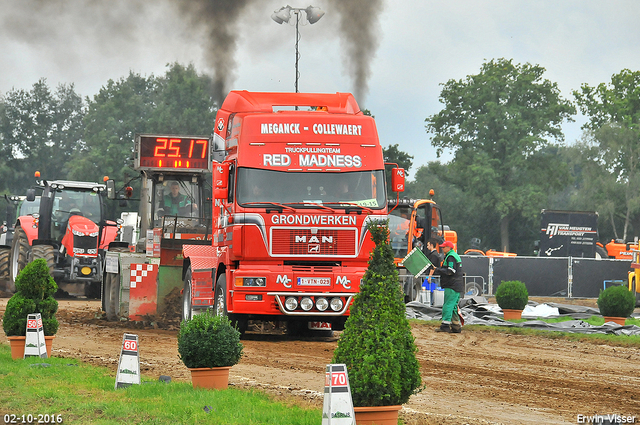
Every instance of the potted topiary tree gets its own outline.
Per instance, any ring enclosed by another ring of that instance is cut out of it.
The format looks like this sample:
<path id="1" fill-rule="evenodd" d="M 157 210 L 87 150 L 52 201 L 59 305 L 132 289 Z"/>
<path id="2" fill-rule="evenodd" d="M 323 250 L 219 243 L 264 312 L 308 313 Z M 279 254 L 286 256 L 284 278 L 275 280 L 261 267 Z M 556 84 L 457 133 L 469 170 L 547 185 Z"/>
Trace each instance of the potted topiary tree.
<path id="1" fill-rule="evenodd" d="M 16 292 L 7 303 L 3 321 L 3 329 L 11 344 L 12 350 L 12 359 L 23 358 L 26 334 L 27 314 L 41 313 L 47 353 L 51 357 L 52 341 L 59 327 L 59 323 L 55 317 L 58 307 L 58 303 L 53 297 L 57 289 L 57 285 L 51 276 L 46 260 L 38 259 L 28 263 L 25 267 L 17 276 L 15 282 Z"/>
<path id="2" fill-rule="evenodd" d="M 226 316 L 215 316 L 206 311 L 204 314 L 196 315 L 190 320 L 182 321 L 178 337 L 178 351 L 181 359 L 187 368 L 191 371 L 193 388 L 227 389 L 228 385 L 229 371 L 232 366 L 238 363 L 242 355 L 243 346 L 240 340 L 240 333 L 232 324 Z"/>
<path id="3" fill-rule="evenodd" d="M 397 424 L 398 414 L 402 404 L 406 403 L 411 395 L 419 392 L 421 385 L 421 377 L 418 362 L 415 355 L 417 350 L 408 320 L 405 314 L 406 310 L 395 264 L 393 252 L 388 242 L 389 231 L 387 222 L 375 222 L 368 225 L 368 229 L 375 244 L 375 248 L 370 256 L 369 265 L 360 285 L 360 291 L 355 297 L 350 309 L 350 314 L 333 356 L 333 362 L 346 364 L 348 372 L 356 418 L 356 423 Z"/>
<path id="4" fill-rule="evenodd" d="M 498 287 L 495 295 L 496 301 L 502 310 L 505 320 L 520 319 L 523 311 L 528 302 L 528 292 L 524 283 L 520 281 L 502 281 Z"/>
<path id="5" fill-rule="evenodd" d="M 629 291 L 626 286 L 612 286 L 600 292 L 597 302 L 599 309 L 605 320 L 605 322 L 612 321 L 621 325 L 625 325 L 626 317 L 629 317 L 634 310 L 635 306 L 635 297 L 633 293 Z"/>

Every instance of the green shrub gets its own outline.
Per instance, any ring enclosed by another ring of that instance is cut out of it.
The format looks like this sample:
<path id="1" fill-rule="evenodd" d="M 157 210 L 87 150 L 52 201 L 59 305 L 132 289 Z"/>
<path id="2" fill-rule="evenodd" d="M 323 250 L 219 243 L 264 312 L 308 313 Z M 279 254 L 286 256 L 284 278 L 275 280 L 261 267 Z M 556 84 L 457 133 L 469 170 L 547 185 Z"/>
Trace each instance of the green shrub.
<path id="1" fill-rule="evenodd" d="M 613 286 L 600 291 L 600 292 L 597 302 L 601 315 L 611 317 L 629 317 L 634 310 L 635 306 L 635 297 L 633 293 L 629 291 L 626 286 Z"/>
<path id="2" fill-rule="evenodd" d="M 376 406 L 397 405 L 406 403 L 411 395 L 417 393 L 421 384 L 419 364 L 415 356 L 417 350 L 408 320 L 405 315 L 406 310 L 394 260 L 393 252 L 388 242 L 389 231 L 388 223 L 376 223 L 369 224 L 368 229 L 376 246 L 371 254 L 368 268 L 364 275 L 359 292 L 355 297 L 348 318 L 334 354 L 332 363 L 346 363 L 354 406 Z"/>
<path id="3" fill-rule="evenodd" d="M 3 328 L 7 336 L 26 336 L 26 323 L 28 314 L 40 313 L 43 323 L 44 334 L 48 336 L 55 335 L 60 325 L 55 317 L 58 307 L 58 302 L 52 297 L 57 289 L 57 285 L 51 276 L 46 261 L 42 259 L 37 259 L 27 264 L 17 277 L 15 283 L 17 291 L 8 302 L 3 319 Z"/>
<path id="4" fill-rule="evenodd" d="M 30 298 L 36 300 L 40 300 L 54 295 L 58 288 L 54 280 L 51 276 L 45 259 L 37 259 L 28 264 L 18 275 L 15 280 L 16 291 L 22 293 L 26 298 Z"/>
<path id="5" fill-rule="evenodd" d="M 498 287 L 495 295 L 496 301 L 502 310 L 503 309 L 524 310 L 524 309 L 528 302 L 528 292 L 524 283 L 520 281 L 502 281 Z"/>
<path id="6" fill-rule="evenodd" d="M 242 355 L 243 347 L 240 341 L 240 332 L 235 328 L 227 317 L 221 316 L 213 316 L 208 311 L 203 314 L 196 315 L 190 320 L 182 322 L 178 336 L 178 351 L 181 359 L 188 368 L 203 368 L 232 366 L 238 363 Z"/>
<path id="7" fill-rule="evenodd" d="M 27 315 L 32 314 L 36 312 L 36 305 L 35 301 L 29 298 L 25 298 L 21 293 L 17 292 L 11 297 L 7 303 L 6 310 L 3 319 L 3 327 L 4 331 L 7 336 L 26 336 L 26 331 Z"/>

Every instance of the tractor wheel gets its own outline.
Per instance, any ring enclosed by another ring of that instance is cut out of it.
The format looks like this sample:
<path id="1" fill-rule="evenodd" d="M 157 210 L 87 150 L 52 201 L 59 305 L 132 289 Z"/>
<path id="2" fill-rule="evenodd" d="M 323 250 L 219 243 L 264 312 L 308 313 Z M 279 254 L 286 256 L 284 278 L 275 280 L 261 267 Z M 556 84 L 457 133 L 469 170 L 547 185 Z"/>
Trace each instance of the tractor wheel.
<path id="1" fill-rule="evenodd" d="M 100 282 L 90 282 L 85 284 L 85 297 L 88 299 L 99 299 L 101 295 L 101 289 Z"/>
<path id="2" fill-rule="evenodd" d="M 192 272 L 190 266 L 185 275 L 183 291 L 182 308 L 182 320 L 185 321 L 193 319 L 194 311 L 191 302 L 191 294 Z"/>
<path id="3" fill-rule="evenodd" d="M 595 258 L 598 259 L 607 259 L 609 258 L 608 253 L 604 248 L 598 245 L 596 245 L 595 252 Z"/>
<path id="4" fill-rule="evenodd" d="M 0 248 L 0 289 L 7 292 L 14 292 L 14 288 L 11 281 L 10 270 L 10 257 L 11 249 L 8 247 Z"/>
<path id="5" fill-rule="evenodd" d="M 10 280 L 10 257 L 11 249 L 7 247 L 5 248 L 0 248 L 0 280 Z"/>
<path id="6" fill-rule="evenodd" d="M 471 296 L 472 297 L 476 296 L 480 296 L 483 294 L 482 285 L 476 282 L 467 282 L 465 286 L 465 295 Z"/>
<path id="7" fill-rule="evenodd" d="M 101 292 L 102 298 L 102 308 L 107 316 L 107 320 L 112 321 L 117 320 L 117 314 L 120 310 L 115 306 L 119 306 L 120 280 L 119 273 L 115 274 L 104 271 L 102 281 L 102 288 Z M 128 248 L 120 247 L 111 247 L 108 252 L 129 252 Z"/>
<path id="8" fill-rule="evenodd" d="M 31 259 L 31 248 L 26 234 L 20 226 L 16 226 L 14 233 L 11 250 L 11 260 L 10 265 L 11 279 L 15 282 L 17 275 L 21 272 Z"/>
<path id="9" fill-rule="evenodd" d="M 108 321 L 116 321 L 118 318 L 119 308 L 120 279 L 120 274 L 106 273 L 104 279 L 105 283 L 104 290 L 104 309 Z"/>
<path id="10" fill-rule="evenodd" d="M 55 264 L 55 256 L 54 247 L 50 245 L 36 245 L 32 247 L 32 260 L 41 259 L 45 260 L 49 269 L 50 274 L 52 275 Z"/>

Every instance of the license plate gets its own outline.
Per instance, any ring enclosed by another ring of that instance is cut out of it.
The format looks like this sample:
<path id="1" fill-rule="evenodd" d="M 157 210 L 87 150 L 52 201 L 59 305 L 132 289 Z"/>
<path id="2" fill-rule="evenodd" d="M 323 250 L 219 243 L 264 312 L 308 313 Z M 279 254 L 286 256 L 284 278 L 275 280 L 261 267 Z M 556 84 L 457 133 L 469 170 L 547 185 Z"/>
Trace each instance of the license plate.
<path id="1" fill-rule="evenodd" d="M 298 277 L 297 281 L 297 285 L 302 286 L 330 286 L 331 284 L 331 278 L 309 277 Z"/>

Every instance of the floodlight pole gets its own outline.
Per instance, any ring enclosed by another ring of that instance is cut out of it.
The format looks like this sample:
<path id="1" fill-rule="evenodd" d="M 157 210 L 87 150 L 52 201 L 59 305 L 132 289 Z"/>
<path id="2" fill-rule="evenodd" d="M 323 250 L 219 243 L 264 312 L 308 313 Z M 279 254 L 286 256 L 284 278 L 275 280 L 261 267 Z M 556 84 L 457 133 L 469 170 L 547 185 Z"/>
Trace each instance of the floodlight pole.
<path id="1" fill-rule="evenodd" d="M 299 29 L 300 14 L 300 10 L 293 10 L 296 15 L 296 30 L 295 53 L 295 92 L 298 93 L 299 91 L 298 81 L 300 76 L 298 67 L 299 63 L 299 51 L 298 47 L 300 38 Z"/>
<path id="2" fill-rule="evenodd" d="M 296 30 L 295 39 L 295 92 L 299 93 L 299 79 L 300 75 L 299 70 L 299 60 L 300 56 L 299 51 L 299 45 L 300 35 L 299 31 L 300 15 L 302 11 L 305 11 L 308 20 L 310 24 L 313 24 L 319 20 L 325 13 L 319 9 L 312 6 L 305 8 L 294 8 L 289 6 L 285 6 L 272 14 L 272 18 L 276 23 L 281 24 L 284 22 L 289 22 L 290 18 L 290 13 L 295 13 L 296 17 L 296 21 L 295 26 Z"/>

